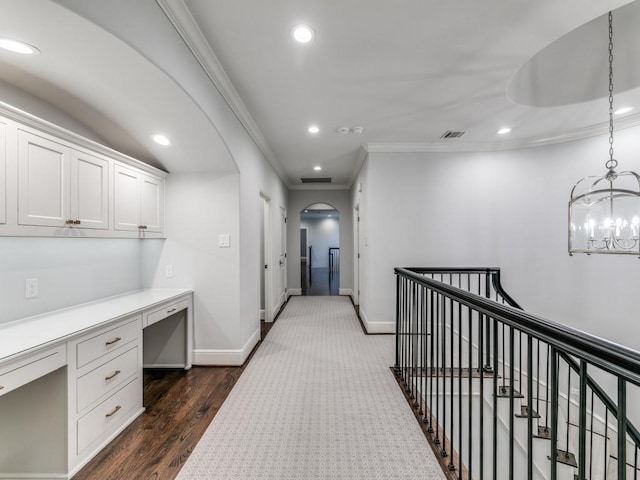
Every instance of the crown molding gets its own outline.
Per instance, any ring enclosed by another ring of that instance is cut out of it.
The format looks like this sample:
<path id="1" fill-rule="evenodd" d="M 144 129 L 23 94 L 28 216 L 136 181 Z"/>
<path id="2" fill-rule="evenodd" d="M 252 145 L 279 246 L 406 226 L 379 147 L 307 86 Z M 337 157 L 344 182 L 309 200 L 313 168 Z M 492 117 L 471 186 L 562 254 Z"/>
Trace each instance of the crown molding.
<path id="1" fill-rule="evenodd" d="M 164 170 L 155 167 L 107 146 L 85 137 L 65 128 L 36 116 L 6 103 L 0 101 L 0 115 L 19 124 L 27 126 L 48 134 L 70 143 L 74 146 L 84 148 L 92 152 L 98 153 L 115 160 L 120 161 L 157 176 L 165 177 L 169 174 Z"/>
<path id="2" fill-rule="evenodd" d="M 348 185 L 351 187 L 354 183 L 369 153 L 368 146 L 367 144 L 361 146 L 358 150 L 356 154 L 356 160 L 352 171 L 349 177 L 348 181 Z"/>
<path id="3" fill-rule="evenodd" d="M 538 147 L 569 142 L 594 137 L 600 135 L 608 134 L 609 124 L 607 122 L 547 137 L 532 137 L 518 140 L 498 142 L 466 142 L 458 140 L 454 140 L 423 143 L 416 143 L 406 142 L 402 143 L 384 142 L 371 142 L 364 145 L 363 149 L 368 153 L 442 153 L 503 151 Z M 640 113 L 625 118 L 616 120 L 615 127 L 616 131 L 640 125 Z"/>
<path id="4" fill-rule="evenodd" d="M 289 184 L 290 180 L 242 100 L 188 8 L 183 0 L 155 0 L 183 40 L 232 111 L 277 174 L 285 184 Z"/>

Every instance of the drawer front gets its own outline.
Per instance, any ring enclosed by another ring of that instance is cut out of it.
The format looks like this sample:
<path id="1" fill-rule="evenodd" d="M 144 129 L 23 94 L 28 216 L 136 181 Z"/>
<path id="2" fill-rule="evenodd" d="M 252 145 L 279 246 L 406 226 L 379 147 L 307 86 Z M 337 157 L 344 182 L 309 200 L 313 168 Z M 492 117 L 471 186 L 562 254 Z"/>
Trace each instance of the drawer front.
<path id="1" fill-rule="evenodd" d="M 144 328 L 145 327 L 149 326 L 170 316 L 182 310 L 186 309 L 190 307 L 190 299 L 184 299 L 182 300 L 173 302 L 163 305 L 163 306 L 145 314 Z"/>
<path id="2" fill-rule="evenodd" d="M 100 404 L 77 421 L 77 454 L 79 455 L 96 441 L 114 432 L 132 418 L 130 416 L 142 408 L 142 388 L 141 381 L 139 378 L 126 385 L 120 390 Z"/>
<path id="3" fill-rule="evenodd" d="M 141 329 L 140 324 L 140 316 L 138 316 L 132 321 L 120 326 L 98 334 L 78 343 L 76 347 L 77 349 L 77 369 L 104 355 L 110 352 L 118 349 L 132 341 L 136 340 Z"/>
<path id="4" fill-rule="evenodd" d="M 63 366 L 66 365 L 66 344 L 58 346 L 35 353 L 0 367 L 0 396 L 18 388 Z"/>
<path id="5" fill-rule="evenodd" d="M 77 412 L 80 412 L 100 398 L 117 389 L 133 376 L 139 374 L 139 348 L 136 346 L 108 362 L 100 366 L 81 377 L 77 381 Z"/>

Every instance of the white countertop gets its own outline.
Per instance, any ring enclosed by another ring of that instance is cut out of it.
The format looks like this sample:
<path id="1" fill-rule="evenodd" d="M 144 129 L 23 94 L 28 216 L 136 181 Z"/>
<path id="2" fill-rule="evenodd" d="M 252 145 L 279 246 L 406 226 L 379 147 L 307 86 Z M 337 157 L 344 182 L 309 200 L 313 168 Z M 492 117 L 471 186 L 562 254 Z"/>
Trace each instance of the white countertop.
<path id="1" fill-rule="evenodd" d="M 28 351 L 64 340 L 105 323 L 133 314 L 193 291 L 188 289 L 146 289 L 97 300 L 92 302 L 18 320 L 0 325 L 0 362 L 6 361 L 17 355 Z"/>

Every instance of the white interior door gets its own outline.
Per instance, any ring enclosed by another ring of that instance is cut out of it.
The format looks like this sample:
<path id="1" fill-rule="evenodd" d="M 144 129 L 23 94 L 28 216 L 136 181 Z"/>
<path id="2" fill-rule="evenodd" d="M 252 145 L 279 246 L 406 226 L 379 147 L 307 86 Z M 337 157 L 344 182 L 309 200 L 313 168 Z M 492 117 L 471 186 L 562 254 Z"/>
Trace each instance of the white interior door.
<path id="1" fill-rule="evenodd" d="M 279 306 L 283 305 L 286 300 L 287 285 L 286 278 L 287 265 L 286 226 L 286 212 L 284 208 L 280 206 L 280 216 L 279 220 L 280 234 L 280 244 L 279 267 L 278 301 Z"/>
<path id="2" fill-rule="evenodd" d="M 269 199 L 261 195 L 260 200 L 263 214 L 263 234 L 264 262 L 263 266 L 264 284 L 264 320 L 267 322 L 273 322 L 272 307 L 273 302 L 272 287 L 272 270 L 271 265 L 273 257 L 271 250 L 272 241 L 271 238 L 271 216 Z"/>

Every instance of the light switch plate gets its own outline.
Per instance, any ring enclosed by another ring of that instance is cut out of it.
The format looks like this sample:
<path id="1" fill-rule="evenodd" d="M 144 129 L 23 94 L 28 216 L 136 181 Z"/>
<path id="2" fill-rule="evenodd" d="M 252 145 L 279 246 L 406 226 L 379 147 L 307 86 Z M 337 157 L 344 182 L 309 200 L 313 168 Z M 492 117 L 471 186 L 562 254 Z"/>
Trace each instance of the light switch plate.
<path id="1" fill-rule="evenodd" d="M 25 298 L 34 298 L 38 297 L 38 280 L 37 278 L 33 278 L 31 279 L 27 279 L 25 282 Z"/>
<path id="2" fill-rule="evenodd" d="M 218 246 L 222 248 L 226 248 L 230 247 L 230 235 L 228 234 L 219 234 L 219 237 Z"/>

